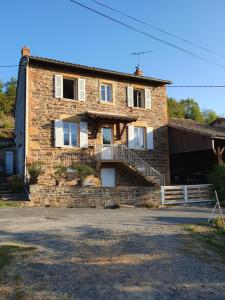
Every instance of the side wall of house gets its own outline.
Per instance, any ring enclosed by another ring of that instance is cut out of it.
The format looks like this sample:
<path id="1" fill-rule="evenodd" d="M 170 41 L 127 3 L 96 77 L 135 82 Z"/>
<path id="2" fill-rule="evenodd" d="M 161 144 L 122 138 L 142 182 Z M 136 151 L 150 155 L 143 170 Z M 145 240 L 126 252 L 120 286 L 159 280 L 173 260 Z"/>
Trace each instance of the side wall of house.
<path id="1" fill-rule="evenodd" d="M 89 134 L 88 139 L 89 149 L 73 148 L 54 148 L 54 120 L 58 119 L 79 120 L 79 115 L 88 110 L 91 111 L 116 114 L 124 114 L 137 117 L 137 122 L 131 124 L 137 126 L 152 127 L 154 131 L 154 150 L 149 150 L 137 151 L 137 154 L 140 156 L 161 173 L 166 175 L 167 179 L 169 178 L 169 166 L 167 120 L 167 103 L 166 88 L 162 86 L 147 85 L 132 83 L 128 81 L 111 80 L 95 75 L 84 75 L 74 72 L 69 73 L 67 70 L 57 70 L 34 66 L 30 66 L 29 71 L 29 130 L 28 155 L 30 159 L 38 159 L 44 162 L 46 166 L 46 173 L 40 178 L 40 182 L 46 184 L 52 184 L 53 180 L 51 175 L 53 166 L 60 163 L 60 158 L 62 154 L 73 153 L 77 156 L 77 161 L 85 161 L 93 164 L 95 156 L 95 144 L 101 144 L 102 138 L 100 129 L 96 139 L 94 136 L 94 124 L 89 123 L 88 128 Z M 66 99 L 58 99 L 54 98 L 54 74 L 59 74 L 69 78 L 85 78 L 86 86 L 86 102 Z M 135 108 L 131 108 L 127 106 L 127 86 L 131 84 L 136 87 L 151 89 L 152 103 L 151 109 Z M 100 103 L 100 83 L 111 83 L 113 87 L 113 104 Z M 114 137 L 114 143 L 124 144 L 127 145 L 127 130 L 125 130 L 120 141 Z"/>
<path id="2" fill-rule="evenodd" d="M 26 111 L 25 113 L 26 107 L 25 109 L 26 101 L 26 68 L 25 66 L 21 66 L 19 72 L 18 79 L 17 96 L 16 100 L 15 119 L 15 130 L 16 154 L 16 167 L 17 173 L 21 175 L 22 176 L 24 176 L 25 153 L 25 121 Z"/>

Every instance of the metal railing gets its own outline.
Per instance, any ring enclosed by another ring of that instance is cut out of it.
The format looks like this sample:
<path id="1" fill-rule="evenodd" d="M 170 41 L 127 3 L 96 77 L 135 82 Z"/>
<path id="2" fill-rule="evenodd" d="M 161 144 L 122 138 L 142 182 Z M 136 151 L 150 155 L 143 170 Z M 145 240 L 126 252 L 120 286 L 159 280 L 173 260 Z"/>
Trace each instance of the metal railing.
<path id="1" fill-rule="evenodd" d="M 105 161 L 114 161 L 123 162 L 125 163 L 146 177 L 154 176 L 161 180 L 162 176 L 156 169 L 155 169 L 148 164 L 148 163 L 135 153 L 129 149 L 125 145 L 119 144 L 115 144 L 113 145 L 96 145 L 97 154 L 96 155 L 98 160 Z"/>

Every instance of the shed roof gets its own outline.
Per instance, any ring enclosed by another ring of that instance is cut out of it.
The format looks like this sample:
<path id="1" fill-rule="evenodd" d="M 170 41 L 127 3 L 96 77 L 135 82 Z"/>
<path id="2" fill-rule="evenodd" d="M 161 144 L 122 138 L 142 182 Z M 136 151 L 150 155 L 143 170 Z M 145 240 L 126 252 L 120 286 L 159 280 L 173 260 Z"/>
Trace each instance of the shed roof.
<path id="1" fill-rule="evenodd" d="M 114 114 L 98 112 L 90 111 L 86 111 L 85 115 L 89 118 L 93 120 L 105 120 L 109 121 L 127 123 L 136 121 L 137 119 L 136 117 L 120 114 Z"/>
<path id="2" fill-rule="evenodd" d="M 225 128 L 217 127 L 217 126 L 201 124 L 195 121 L 188 119 L 174 118 L 170 118 L 168 124 L 169 127 L 178 129 L 186 131 L 189 131 L 194 133 L 203 135 L 208 136 L 212 138 L 225 139 Z"/>

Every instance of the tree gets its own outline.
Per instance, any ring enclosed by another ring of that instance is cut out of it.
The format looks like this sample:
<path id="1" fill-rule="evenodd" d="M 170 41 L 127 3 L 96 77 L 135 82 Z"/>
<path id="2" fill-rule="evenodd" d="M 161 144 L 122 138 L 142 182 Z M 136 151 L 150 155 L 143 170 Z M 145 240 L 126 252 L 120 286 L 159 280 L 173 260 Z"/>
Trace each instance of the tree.
<path id="1" fill-rule="evenodd" d="M 191 119 L 198 122 L 203 123 L 204 123 L 204 118 L 199 106 L 199 105 L 195 100 L 191 98 L 187 98 L 180 101 L 180 102 L 184 109 L 184 113 L 185 119 Z"/>
<path id="2" fill-rule="evenodd" d="M 203 116 L 206 124 L 210 124 L 215 120 L 219 117 L 218 116 L 217 113 L 212 110 L 208 109 L 203 111 Z"/>
<path id="3" fill-rule="evenodd" d="M 173 98 L 168 98 L 167 104 L 168 106 L 168 116 L 171 118 L 184 118 L 184 109 L 180 102 Z"/>
<path id="4" fill-rule="evenodd" d="M 13 113 L 14 109 L 16 94 L 16 88 L 17 80 L 13 77 L 9 80 L 11 81 L 5 82 L 7 83 L 0 82 L 0 112 L 2 112 L 4 114 L 8 115 Z"/>

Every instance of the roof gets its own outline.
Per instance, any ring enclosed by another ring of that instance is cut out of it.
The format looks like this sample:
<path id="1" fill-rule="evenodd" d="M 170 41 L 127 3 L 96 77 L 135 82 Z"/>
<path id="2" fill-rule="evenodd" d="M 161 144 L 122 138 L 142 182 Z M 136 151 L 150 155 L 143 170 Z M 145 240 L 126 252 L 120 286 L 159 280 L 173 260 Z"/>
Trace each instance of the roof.
<path id="1" fill-rule="evenodd" d="M 72 63 L 53 59 L 46 58 L 35 56 L 28 56 L 26 57 L 29 62 L 37 63 L 43 65 L 52 65 L 50 66 L 69 68 L 75 70 L 75 69 L 80 71 L 104 75 L 110 77 L 118 77 L 130 80 L 132 81 L 153 83 L 159 85 L 173 84 L 172 83 L 172 81 L 168 80 L 164 80 L 151 77 L 141 76 L 139 76 L 132 74 L 121 72 L 94 67 L 77 64 Z"/>
<path id="2" fill-rule="evenodd" d="M 169 127 L 187 131 L 211 137 L 212 138 L 225 139 L 225 128 L 218 127 L 210 125 L 201 124 L 195 121 L 188 119 L 173 118 L 169 119 L 168 125 Z"/>
<path id="3" fill-rule="evenodd" d="M 123 122 L 127 123 L 136 121 L 137 119 L 136 117 L 124 115 L 122 114 L 114 114 L 104 113 L 98 112 L 88 111 L 84 113 L 89 119 L 96 120 L 100 120 L 105 119 L 103 120 L 111 121 Z"/>
<path id="4" fill-rule="evenodd" d="M 225 118 L 221 117 L 220 117 L 216 119 L 210 123 L 210 125 L 214 125 L 216 122 L 218 124 L 219 122 L 219 124 L 223 122 L 225 122 Z"/>

